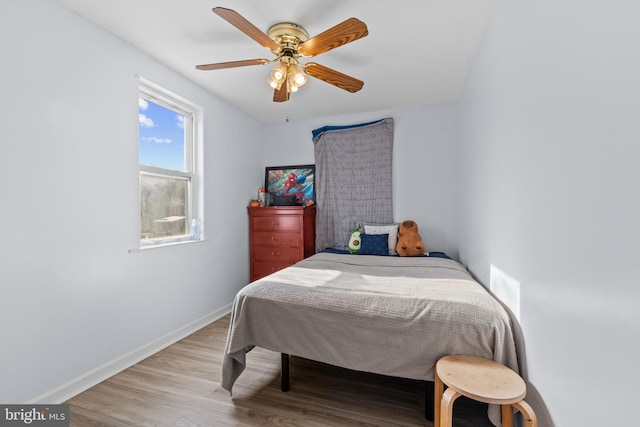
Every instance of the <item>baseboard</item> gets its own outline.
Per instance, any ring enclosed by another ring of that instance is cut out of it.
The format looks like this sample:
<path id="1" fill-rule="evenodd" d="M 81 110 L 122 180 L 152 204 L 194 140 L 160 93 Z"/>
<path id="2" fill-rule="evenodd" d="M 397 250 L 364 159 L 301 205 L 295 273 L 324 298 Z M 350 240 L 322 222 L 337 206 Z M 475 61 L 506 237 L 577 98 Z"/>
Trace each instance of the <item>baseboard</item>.
<path id="1" fill-rule="evenodd" d="M 62 403 L 118 373 L 132 366 L 150 356 L 195 332 L 231 312 L 232 304 L 229 304 L 198 319 L 164 336 L 133 351 L 96 368 L 69 382 L 32 400 L 27 404 L 57 404 Z"/>

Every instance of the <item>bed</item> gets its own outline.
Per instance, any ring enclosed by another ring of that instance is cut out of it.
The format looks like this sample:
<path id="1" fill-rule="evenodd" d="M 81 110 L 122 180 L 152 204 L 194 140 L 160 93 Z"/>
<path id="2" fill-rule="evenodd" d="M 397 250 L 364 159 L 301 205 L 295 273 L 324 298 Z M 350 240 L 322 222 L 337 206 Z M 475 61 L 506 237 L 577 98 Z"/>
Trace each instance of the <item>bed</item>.
<path id="1" fill-rule="evenodd" d="M 255 346 L 359 371 L 420 380 L 433 381 L 435 361 L 448 354 L 471 354 L 499 362 L 518 372 L 515 343 L 509 315 L 502 305 L 474 279 L 463 265 L 445 256 L 405 257 L 318 253 L 290 267 L 247 285 L 237 295 L 234 302 L 222 369 L 222 387 L 231 392 L 234 383 L 246 367 L 246 354 Z M 495 424 L 496 416 L 490 408 L 489 416 Z"/>

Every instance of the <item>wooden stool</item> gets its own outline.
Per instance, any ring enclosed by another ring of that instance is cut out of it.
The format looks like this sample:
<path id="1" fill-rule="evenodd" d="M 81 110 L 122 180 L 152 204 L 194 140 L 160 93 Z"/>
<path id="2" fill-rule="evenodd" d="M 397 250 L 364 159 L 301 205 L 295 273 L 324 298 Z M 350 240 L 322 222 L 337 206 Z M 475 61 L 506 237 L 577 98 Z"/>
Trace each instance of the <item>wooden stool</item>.
<path id="1" fill-rule="evenodd" d="M 513 406 L 523 414 L 526 427 L 537 427 L 537 419 L 531 407 L 523 400 L 526 394 L 526 385 L 523 379 L 511 369 L 499 363 L 479 357 L 467 355 L 450 355 L 440 359 L 436 364 L 434 387 L 434 427 L 452 427 L 453 402 L 462 395 L 484 403 L 501 405 L 502 427 L 512 427 Z M 444 385 L 449 386 L 444 392 Z"/>

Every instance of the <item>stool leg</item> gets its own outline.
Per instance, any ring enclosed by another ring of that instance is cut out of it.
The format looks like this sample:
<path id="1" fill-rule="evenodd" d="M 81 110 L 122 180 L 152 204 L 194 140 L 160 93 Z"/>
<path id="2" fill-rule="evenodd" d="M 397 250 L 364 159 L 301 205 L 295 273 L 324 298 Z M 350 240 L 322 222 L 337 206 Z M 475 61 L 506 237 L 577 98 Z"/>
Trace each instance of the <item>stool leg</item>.
<path id="1" fill-rule="evenodd" d="M 513 409 L 511 405 L 505 404 L 506 405 L 501 405 L 502 421 L 502 427 L 512 427 L 513 425 Z"/>
<path id="2" fill-rule="evenodd" d="M 456 399 L 462 395 L 451 388 L 449 388 L 443 393 L 442 397 L 440 413 L 440 420 L 439 427 L 452 427 L 452 417 L 453 405 Z"/>
<path id="3" fill-rule="evenodd" d="M 532 408 L 523 400 L 512 405 L 517 408 L 523 415 L 525 422 L 525 427 L 537 427 L 537 418 Z"/>
<path id="4" fill-rule="evenodd" d="M 437 373 L 435 371 L 434 380 L 434 427 L 440 427 L 440 407 L 442 399 L 442 396 L 444 392 L 444 385 Z"/>

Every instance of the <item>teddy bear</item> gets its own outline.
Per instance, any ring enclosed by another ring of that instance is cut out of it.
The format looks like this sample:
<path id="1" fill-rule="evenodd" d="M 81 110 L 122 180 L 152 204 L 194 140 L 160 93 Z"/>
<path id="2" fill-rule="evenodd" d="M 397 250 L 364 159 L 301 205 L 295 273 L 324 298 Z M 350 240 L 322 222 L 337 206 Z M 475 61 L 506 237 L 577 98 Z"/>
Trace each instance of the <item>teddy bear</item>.
<path id="1" fill-rule="evenodd" d="M 399 225 L 398 240 L 396 247 L 399 256 L 423 256 L 426 251 L 426 247 L 418 231 L 418 226 L 416 222 L 412 220 L 405 220 Z"/>

